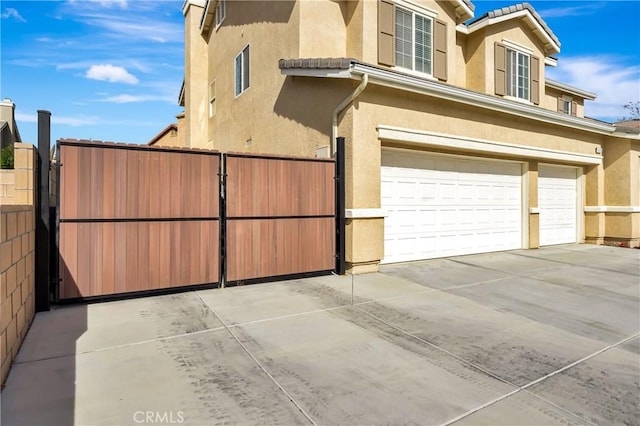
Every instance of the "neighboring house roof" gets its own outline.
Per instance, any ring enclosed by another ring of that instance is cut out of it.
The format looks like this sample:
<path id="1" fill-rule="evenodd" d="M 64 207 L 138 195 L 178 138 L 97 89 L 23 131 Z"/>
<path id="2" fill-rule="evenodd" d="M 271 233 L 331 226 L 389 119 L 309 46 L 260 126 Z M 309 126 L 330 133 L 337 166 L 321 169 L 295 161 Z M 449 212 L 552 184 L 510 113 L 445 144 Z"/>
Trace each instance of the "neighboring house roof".
<path id="1" fill-rule="evenodd" d="M 559 82 L 546 78 L 545 81 L 545 86 L 552 88 L 575 95 L 584 99 L 590 100 L 594 100 L 598 97 L 595 93 L 586 91 L 564 83 Z"/>
<path id="2" fill-rule="evenodd" d="M 545 45 L 546 52 L 546 56 L 548 56 L 559 53 L 561 43 L 557 37 L 541 17 L 530 4 L 525 2 L 511 6 L 498 9 L 488 12 L 476 19 L 466 24 L 467 33 L 470 34 L 489 25 L 496 24 L 508 20 L 518 18 L 525 18 L 529 26 Z"/>
<path id="3" fill-rule="evenodd" d="M 640 134 L 640 119 L 630 119 L 628 120 L 624 120 L 614 123 L 614 126 L 616 126 L 616 130 L 626 133 L 636 134 Z"/>
<path id="4" fill-rule="evenodd" d="M 147 144 L 147 145 L 151 146 L 158 142 L 161 139 L 168 134 L 173 131 L 177 132 L 178 128 L 177 129 L 177 124 L 173 123 L 172 123 L 165 128 L 150 140 Z"/>
<path id="5" fill-rule="evenodd" d="M 375 84 L 462 103 L 517 116 L 544 122 L 602 134 L 611 134 L 616 130 L 611 124 L 600 123 L 527 104 L 482 93 L 426 78 L 361 62 L 351 58 L 302 58 L 298 59 L 280 59 L 279 64 L 282 74 L 294 76 L 341 78 L 360 80 L 367 73 L 369 84 Z"/>
<path id="6" fill-rule="evenodd" d="M 640 129 L 640 119 L 631 119 L 629 120 L 625 120 L 614 123 L 616 126 L 620 126 L 630 128 L 636 128 Z"/>

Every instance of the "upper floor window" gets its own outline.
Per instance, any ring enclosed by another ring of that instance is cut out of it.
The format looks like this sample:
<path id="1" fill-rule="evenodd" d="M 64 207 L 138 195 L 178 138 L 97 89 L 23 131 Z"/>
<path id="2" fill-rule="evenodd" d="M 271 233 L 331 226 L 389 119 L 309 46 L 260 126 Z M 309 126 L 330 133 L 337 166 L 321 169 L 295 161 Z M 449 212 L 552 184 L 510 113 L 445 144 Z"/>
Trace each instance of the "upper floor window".
<path id="1" fill-rule="evenodd" d="M 409 10 L 396 6 L 395 11 L 395 61 L 397 66 L 417 71 L 428 74 L 432 74 L 432 43 L 433 39 L 432 34 L 432 19 Z"/>
<path id="2" fill-rule="evenodd" d="M 215 26 L 217 27 L 221 24 L 225 17 L 226 9 L 225 0 L 218 0 L 215 11 Z"/>
<path id="3" fill-rule="evenodd" d="M 437 12 L 423 7 L 415 6 L 415 10 L 404 2 L 390 0 L 378 0 L 378 63 L 389 66 L 396 66 L 426 74 L 443 81 L 447 81 L 447 41 L 449 36 L 446 22 L 437 18 Z"/>
<path id="4" fill-rule="evenodd" d="M 237 97 L 249 88 L 250 82 L 250 63 L 249 46 L 246 46 L 242 51 L 235 59 L 235 96 Z"/>
<path id="5" fill-rule="evenodd" d="M 573 101 L 571 97 L 566 96 L 562 96 L 558 98 L 558 112 L 570 115 L 577 116 L 577 102 Z"/>
<path id="6" fill-rule="evenodd" d="M 517 51 L 513 49 L 507 48 L 507 95 L 526 100 L 529 100 L 530 86 L 530 55 Z"/>
<path id="7" fill-rule="evenodd" d="M 498 95 L 509 96 L 531 102 L 538 105 L 540 101 L 540 59 L 532 54 L 521 51 L 501 43 L 495 43 L 495 67 L 494 71 L 495 93 Z"/>

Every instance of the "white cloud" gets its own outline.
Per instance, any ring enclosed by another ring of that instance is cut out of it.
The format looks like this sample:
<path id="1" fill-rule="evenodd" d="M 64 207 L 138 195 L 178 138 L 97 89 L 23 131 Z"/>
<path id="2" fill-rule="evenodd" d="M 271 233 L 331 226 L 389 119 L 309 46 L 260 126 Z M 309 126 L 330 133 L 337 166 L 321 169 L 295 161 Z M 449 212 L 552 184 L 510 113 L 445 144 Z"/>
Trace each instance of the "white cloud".
<path id="1" fill-rule="evenodd" d="M 111 96 L 100 99 L 101 102 L 118 103 L 120 104 L 127 103 L 148 102 L 153 101 L 162 101 L 166 102 L 175 103 L 175 97 L 172 97 L 160 95 L 140 95 L 120 94 L 122 95 Z"/>
<path id="2" fill-rule="evenodd" d="M 605 55 L 591 56 L 563 57 L 558 63 L 557 68 L 546 69 L 549 78 L 598 94 L 597 100 L 587 102 L 585 106 L 585 115 L 608 121 L 616 121 L 628 114 L 622 107 L 627 102 L 640 100 L 640 65 L 628 65 L 623 62 L 623 58 Z"/>
<path id="3" fill-rule="evenodd" d="M 114 6 L 118 6 L 122 9 L 127 9 L 128 5 L 128 0 L 69 0 L 68 3 L 75 6 L 83 4 L 97 4 L 101 6 L 106 8 L 110 8 Z"/>
<path id="4" fill-rule="evenodd" d="M 24 122 L 33 123 L 37 122 L 37 115 L 35 114 L 26 114 L 18 112 L 17 113 L 16 111 L 15 116 L 16 121 L 20 122 Z"/>
<path id="5" fill-rule="evenodd" d="M 54 124 L 68 125 L 74 127 L 99 124 L 100 122 L 98 117 L 86 116 L 68 117 L 70 116 L 59 116 L 52 114 L 51 118 L 51 122 Z M 15 117 L 17 122 L 30 123 L 37 123 L 37 114 L 28 114 L 16 112 Z"/>
<path id="6" fill-rule="evenodd" d="M 7 19 L 12 18 L 17 21 L 20 22 L 25 23 L 27 22 L 19 13 L 16 9 L 12 8 L 6 8 L 4 14 L 3 12 L 0 16 L 3 19 Z"/>
<path id="7" fill-rule="evenodd" d="M 605 6 L 605 2 L 594 2 L 592 3 L 581 4 L 576 6 L 560 7 L 547 9 L 537 10 L 541 17 L 547 19 L 552 18 L 571 17 L 588 15 L 596 13 L 597 11 Z"/>
<path id="8" fill-rule="evenodd" d="M 86 78 L 103 81 L 114 82 L 118 82 L 130 84 L 137 84 L 138 80 L 135 76 L 129 73 L 125 68 L 108 64 L 103 64 L 101 65 L 94 65 L 89 68 L 85 74 Z"/>

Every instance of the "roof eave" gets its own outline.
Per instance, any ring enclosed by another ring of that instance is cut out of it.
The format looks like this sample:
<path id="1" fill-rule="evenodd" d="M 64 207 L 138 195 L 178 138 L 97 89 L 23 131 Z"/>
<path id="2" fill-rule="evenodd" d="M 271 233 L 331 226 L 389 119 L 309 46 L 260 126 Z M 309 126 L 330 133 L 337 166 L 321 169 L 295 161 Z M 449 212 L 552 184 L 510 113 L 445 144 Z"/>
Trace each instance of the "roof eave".
<path id="1" fill-rule="evenodd" d="M 579 117 L 572 116 L 506 99 L 414 76 L 384 69 L 367 64 L 356 62 L 352 62 L 348 70 L 342 69 L 320 69 L 290 68 L 280 70 L 284 75 L 293 76 L 341 78 L 350 78 L 356 80 L 360 80 L 363 74 L 368 74 L 370 83 L 421 94 L 460 103 L 543 122 L 595 133 L 610 135 L 615 131 L 615 126 L 608 124 L 591 122 Z"/>
<path id="2" fill-rule="evenodd" d="M 558 90 L 563 91 L 568 93 L 582 98 L 588 100 L 594 100 L 597 98 L 597 94 L 580 89 L 560 82 L 548 79 L 545 79 L 545 86 Z"/>
<path id="3" fill-rule="evenodd" d="M 544 44 L 545 48 L 545 56 L 557 54 L 560 52 L 560 43 L 555 40 L 553 35 L 548 32 L 538 21 L 528 9 L 524 9 L 513 13 L 496 17 L 492 17 L 486 16 L 466 26 L 466 34 L 471 34 L 485 27 L 516 18 L 524 18 L 532 30 Z"/>

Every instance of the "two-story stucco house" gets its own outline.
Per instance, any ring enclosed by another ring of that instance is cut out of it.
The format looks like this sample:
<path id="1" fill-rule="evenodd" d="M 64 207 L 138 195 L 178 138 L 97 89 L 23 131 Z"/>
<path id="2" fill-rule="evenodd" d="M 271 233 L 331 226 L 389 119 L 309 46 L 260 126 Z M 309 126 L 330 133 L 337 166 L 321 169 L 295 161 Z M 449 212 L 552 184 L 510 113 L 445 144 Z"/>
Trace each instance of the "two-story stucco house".
<path id="1" fill-rule="evenodd" d="M 185 18 L 185 79 L 179 102 L 186 108 L 182 129 L 186 146 L 232 151 L 310 156 L 332 156 L 337 135 L 346 138 L 347 261 L 355 273 L 374 270 L 382 263 L 579 242 L 637 245 L 640 240 L 640 136 L 615 130 L 615 126 L 584 117 L 584 102 L 595 99 L 595 94 L 545 78 L 545 70 L 556 65 L 561 44 L 555 34 L 527 2 L 474 17 L 474 5 L 468 0 L 311 0 L 265 1 L 185 0 L 183 10 Z"/>

